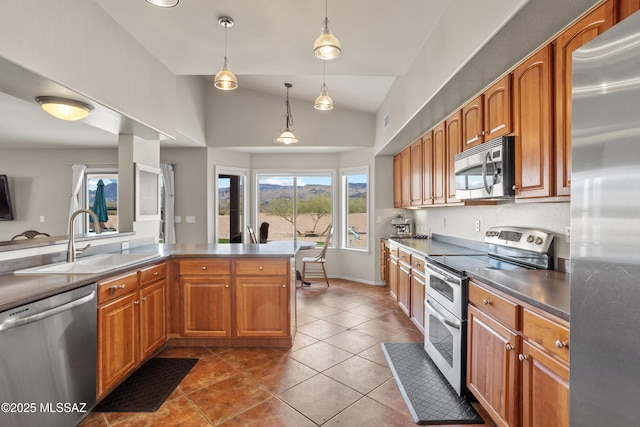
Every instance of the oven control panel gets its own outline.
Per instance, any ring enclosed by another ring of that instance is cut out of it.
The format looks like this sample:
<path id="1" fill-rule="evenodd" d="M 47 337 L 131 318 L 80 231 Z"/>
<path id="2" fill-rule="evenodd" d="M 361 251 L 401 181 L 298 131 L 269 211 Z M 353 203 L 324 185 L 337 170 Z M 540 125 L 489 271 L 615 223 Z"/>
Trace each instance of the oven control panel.
<path id="1" fill-rule="evenodd" d="M 493 227 L 486 231 L 484 241 L 485 243 L 531 251 L 539 253 L 547 253 L 553 239 L 553 235 L 546 231 L 521 227 Z"/>

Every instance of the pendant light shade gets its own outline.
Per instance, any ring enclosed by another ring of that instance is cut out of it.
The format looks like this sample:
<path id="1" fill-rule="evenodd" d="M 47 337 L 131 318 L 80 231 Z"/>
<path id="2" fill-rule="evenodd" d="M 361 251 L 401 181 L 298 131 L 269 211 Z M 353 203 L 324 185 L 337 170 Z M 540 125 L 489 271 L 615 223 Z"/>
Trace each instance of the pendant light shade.
<path id="1" fill-rule="evenodd" d="M 333 110 L 333 102 L 328 93 L 325 81 L 326 77 L 326 62 L 323 62 L 323 83 L 320 95 L 316 99 L 314 104 L 314 108 L 318 110 L 324 111 Z"/>
<path id="2" fill-rule="evenodd" d="M 179 2 L 179 0 L 145 0 L 149 3 L 156 6 L 166 8 L 170 8 L 176 6 Z"/>
<path id="3" fill-rule="evenodd" d="M 231 17 L 222 16 L 218 18 L 218 23 L 225 28 L 225 53 L 223 67 L 216 75 L 214 79 L 214 86 L 221 90 L 231 90 L 236 89 L 238 85 L 236 76 L 231 71 L 229 67 L 226 53 L 227 47 L 227 28 L 232 27 L 234 23 Z"/>
<path id="4" fill-rule="evenodd" d="M 80 101 L 51 96 L 40 96 L 35 98 L 36 102 L 38 102 L 46 112 L 55 117 L 62 120 L 73 121 L 82 119 L 88 116 L 93 109 L 91 105 Z"/>
<path id="5" fill-rule="evenodd" d="M 319 58 L 325 60 L 333 59 L 339 56 L 341 52 L 341 45 L 339 41 L 332 33 L 328 26 L 329 22 L 327 15 L 327 0 L 325 0 L 325 17 L 320 35 L 316 40 L 314 44 L 314 55 Z"/>
<path id="6" fill-rule="evenodd" d="M 285 83 L 285 87 L 287 88 L 286 105 L 286 126 L 278 138 L 273 141 L 287 145 L 294 144 L 298 142 L 298 140 L 293 133 L 293 129 L 291 127 L 293 124 L 293 120 L 289 100 L 289 90 L 293 85 L 289 83 Z"/>

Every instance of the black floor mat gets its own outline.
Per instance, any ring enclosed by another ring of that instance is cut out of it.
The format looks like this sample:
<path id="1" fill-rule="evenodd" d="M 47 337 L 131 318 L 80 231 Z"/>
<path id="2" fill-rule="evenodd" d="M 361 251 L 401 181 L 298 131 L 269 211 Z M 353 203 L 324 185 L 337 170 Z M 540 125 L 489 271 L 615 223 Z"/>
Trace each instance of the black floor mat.
<path id="1" fill-rule="evenodd" d="M 179 358 L 153 358 L 148 361 L 101 401 L 92 411 L 97 412 L 153 412 L 157 410 L 196 363 L 199 359 Z"/>
<path id="2" fill-rule="evenodd" d="M 441 374 L 436 366 L 426 353 L 422 343 L 381 343 L 383 350 L 393 374 L 415 422 L 422 425 L 443 424 L 478 424 L 484 422 L 471 405 L 463 398 L 459 396 Z"/>

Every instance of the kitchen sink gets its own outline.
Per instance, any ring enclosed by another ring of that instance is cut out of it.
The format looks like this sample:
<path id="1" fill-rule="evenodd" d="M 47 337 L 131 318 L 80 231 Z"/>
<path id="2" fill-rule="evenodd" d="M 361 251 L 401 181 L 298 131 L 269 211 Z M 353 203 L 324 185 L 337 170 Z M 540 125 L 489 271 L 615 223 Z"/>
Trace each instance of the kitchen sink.
<path id="1" fill-rule="evenodd" d="M 118 268 L 157 258 L 158 254 L 124 254 L 119 253 L 115 254 L 99 254 L 77 259 L 75 262 L 61 262 L 34 267 L 15 271 L 14 274 L 19 275 L 37 275 L 60 274 L 66 274 L 70 275 L 77 274 L 94 274 L 101 273 Z"/>

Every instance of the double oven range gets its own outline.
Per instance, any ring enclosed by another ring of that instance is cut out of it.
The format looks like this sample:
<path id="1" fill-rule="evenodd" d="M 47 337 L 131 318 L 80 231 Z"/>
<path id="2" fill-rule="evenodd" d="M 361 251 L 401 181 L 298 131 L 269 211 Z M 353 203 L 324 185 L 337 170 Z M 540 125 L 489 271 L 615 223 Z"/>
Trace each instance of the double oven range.
<path id="1" fill-rule="evenodd" d="M 456 255 L 436 255 L 427 257 L 425 268 L 426 283 L 425 294 L 425 350 L 444 376 L 460 396 L 466 393 L 465 381 L 466 371 L 466 329 L 468 293 L 468 280 L 467 271 L 478 269 L 496 269 L 500 270 L 519 269 L 552 269 L 553 259 L 550 249 L 553 235 L 543 231 L 516 227 L 494 227 L 485 232 L 483 251 L 469 250 Z"/>

